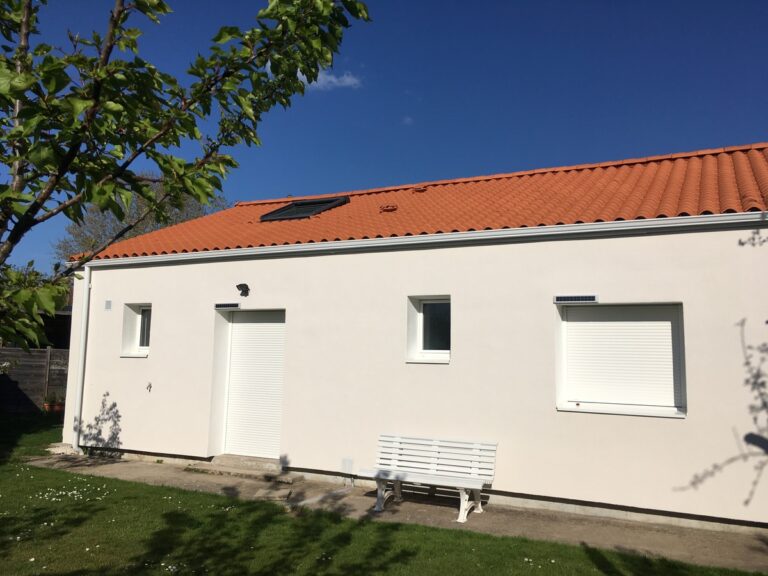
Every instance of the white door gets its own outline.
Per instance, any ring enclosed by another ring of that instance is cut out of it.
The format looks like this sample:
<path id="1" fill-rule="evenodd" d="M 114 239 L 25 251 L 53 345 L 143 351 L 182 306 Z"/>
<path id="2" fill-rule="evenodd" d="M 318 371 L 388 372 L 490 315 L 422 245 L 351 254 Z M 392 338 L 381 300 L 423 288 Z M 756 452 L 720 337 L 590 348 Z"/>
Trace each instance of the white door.
<path id="1" fill-rule="evenodd" d="M 268 458 L 279 458 L 284 361 L 285 311 L 259 311 L 255 312 L 237 312 L 232 315 L 229 376 L 225 449 L 225 453 Z"/>

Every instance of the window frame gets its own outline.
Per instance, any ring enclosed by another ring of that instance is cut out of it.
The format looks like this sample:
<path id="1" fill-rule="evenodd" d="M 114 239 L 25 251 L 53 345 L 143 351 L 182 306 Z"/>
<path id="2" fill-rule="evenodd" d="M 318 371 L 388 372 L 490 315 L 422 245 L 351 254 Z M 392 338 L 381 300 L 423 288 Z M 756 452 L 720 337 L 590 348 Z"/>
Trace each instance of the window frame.
<path id="1" fill-rule="evenodd" d="M 687 417 L 688 407 L 686 388 L 684 323 L 683 306 L 681 302 L 638 302 L 624 303 L 612 303 L 566 304 L 556 305 L 559 328 L 556 360 L 556 411 L 561 412 L 572 412 L 669 418 L 683 419 Z M 616 403 L 580 402 L 568 400 L 567 363 L 567 308 L 592 308 L 667 307 L 673 309 L 672 331 L 672 346 L 673 362 L 676 363 L 677 377 L 672 384 L 674 397 L 680 399 L 680 403 L 673 406 L 660 406 Z"/>
<path id="2" fill-rule="evenodd" d="M 138 307 L 138 320 L 137 325 L 136 348 L 139 353 L 148 353 L 150 348 L 151 341 L 152 305 L 142 305 Z M 146 335 L 147 339 L 147 344 L 142 344 L 144 334 L 145 318 L 144 312 L 148 312 L 147 331 Z"/>
<path id="3" fill-rule="evenodd" d="M 336 196 L 338 197 L 321 198 L 317 199 L 297 200 L 265 214 L 260 217 L 260 222 L 278 221 L 310 218 L 325 211 L 347 204 L 349 201 L 349 196 Z M 301 209 L 310 209 L 305 212 Z"/>
<path id="4" fill-rule="evenodd" d="M 450 364 L 451 350 L 453 345 L 452 332 L 452 313 L 449 325 L 449 338 L 452 346 L 447 350 L 432 350 L 424 348 L 424 317 L 423 304 L 446 304 L 451 305 L 451 299 L 449 295 L 441 295 L 437 296 L 408 296 L 408 322 L 407 363 Z"/>
<path id="5" fill-rule="evenodd" d="M 126 303 L 123 307 L 123 319 L 122 340 L 120 357 L 125 358 L 148 358 L 150 349 L 152 325 L 152 303 Z M 143 310 L 150 310 L 149 321 L 148 342 L 146 346 L 141 345 L 142 340 L 143 314 Z"/>

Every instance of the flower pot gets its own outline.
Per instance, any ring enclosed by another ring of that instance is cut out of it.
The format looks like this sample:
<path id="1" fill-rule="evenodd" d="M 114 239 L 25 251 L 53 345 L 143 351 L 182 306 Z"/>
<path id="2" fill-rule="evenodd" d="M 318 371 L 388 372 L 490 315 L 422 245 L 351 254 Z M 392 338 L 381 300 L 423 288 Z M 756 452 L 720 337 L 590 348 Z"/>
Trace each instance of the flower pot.
<path id="1" fill-rule="evenodd" d="M 43 407 L 44 412 L 51 414 L 62 414 L 64 411 L 64 406 L 65 406 L 63 402 L 44 402 Z"/>

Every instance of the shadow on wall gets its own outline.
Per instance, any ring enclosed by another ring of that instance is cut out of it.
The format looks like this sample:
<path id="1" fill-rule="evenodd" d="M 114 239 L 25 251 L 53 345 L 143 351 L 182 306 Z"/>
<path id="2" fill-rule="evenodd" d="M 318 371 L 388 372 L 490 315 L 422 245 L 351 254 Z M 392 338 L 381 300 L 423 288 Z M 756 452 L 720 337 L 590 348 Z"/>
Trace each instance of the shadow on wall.
<path id="1" fill-rule="evenodd" d="M 92 422 L 84 422 L 76 417 L 73 430 L 80 435 L 80 444 L 87 452 L 96 451 L 103 455 L 117 456 L 122 443 L 120 439 L 122 416 L 115 401 L 110 403 L 109 392 L 105 392 L 102 397 L 99 412 L 94 418 Z"/>
<path id="2" fill-rule="evenodd" d="M 768 243 L 768 236 L 762 235 L 762 228 L 755 228 L 750 234 L 750 236 L 744 239 L 740 239 L 738 243 L 741 246 L 760 247 L 767 243 Z M 763 212 L 761 216 L 761 222 L 764 226 L 768 221 L 768 212 Z"/>
<path id="3" fill-rule="evenodd" d="M 752 397 L 748 409 L 754 428 L 741 438 L 743 443 L 738 445 L 738 453 L 713 464 L 693 475 L 687 485 L 674 489 L 678 491 L 697 489 L 708 480 L 716 476 L 736 464 L 753 464 L 754 474 L 751 484 L 743 501 L 743 506 L 749 506 L 753 500 L 768 463 L 768 375 L 765 370 L 768 363 L 768 342 L 753 344 L 747 343 L 746 332 L 747 319 L 743 318 L 735 324 L 739 329 L 745 375 L 743 383 L 749 390 Z M 763 228 L 758 227 L 747 237 L 738 241 L 738 246 L 758 248 L 768 244 L 768 236 L 763 235 Z M 763 226 L 768 220 L 768 213 L 763 213 L 761 219 Z M 734 429 L 734 435 L 739 443 L 739 433 Z"/>
<path id="4" fill-rule="evenodd" d="M 768 375 L 765 370 L 768 360 L 768 342 L 757 344 L 748 344 L 745 334 L 746 318 L 736 323 L 740 330 L 741 345 L 744 361 L 745 376 L 743 384 L 748 388 L 752 396 L 748 409 L 754 428 L 742 437 L 743 444 L 740 445 L 738 453 L 713 464 L 693 475 L 687 485 L 676 488 L 677 491 L 697 489 L 708 480 L 716 476 L 735 464 L 753 464 L 754 475 L 743 504 L 748 507 L 753 499 L 768 463 Z M 734 430 L 737 441 L 739 434 Z"/>

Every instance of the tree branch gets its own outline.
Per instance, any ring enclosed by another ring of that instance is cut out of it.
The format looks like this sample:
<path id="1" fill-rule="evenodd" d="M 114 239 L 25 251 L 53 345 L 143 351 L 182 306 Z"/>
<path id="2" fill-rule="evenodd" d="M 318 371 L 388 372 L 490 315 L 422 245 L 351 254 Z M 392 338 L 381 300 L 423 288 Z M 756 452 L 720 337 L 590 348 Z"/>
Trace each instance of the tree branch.
<path id="1" fill-rule="evenodd" d="M 42 223 L 81 201 L 84 199 L 84 193 L 80 192 L 76 195 L 41 215 L 35 217 L 35 225 Z M 208 164 L 218 151 L 222 143 L 216 142 L 205 154 L 195 162 L 195 168 L 199 169 Z M 164 178 L 158 178 L 143 176 L 136 176 L 135 179 L 141 181 L 149 183 L 162 183 Z M 101 185 L 118 177 L 117 171 L 102 179 L 98 184 Z M 165 195 L 157 204 L 161 204 L 169 195 Z M 100 249 L 103 250 L 106 246 Z"/>
<path id="2" fill-rule="evenodd" d="M 60 272 L 53 276 L 52 283 L 60 279 L 71 275 L 78 269 L 95 258 L 100 253 L 112 244 L 119 240 L 148 217 L 153 212 L 154 206 L 148 206 L 134 221 L 127 225 L 107 240 L 101 243 L 98 247 L 74 261 L 69 263 L 69 265 Z M 154 205 L 159 205 L 167 201 L 172 196 L 169 194 L 164 194 L 162 198 Z"/>
<path id="3" fill-rule="evenodd" d="M 84 192 L 79 192 L 72 197 L 50 209 L 46 209 L 46 204 L 54 193 L 61 179 L 67 173 L 80 151 L 84 136 L 87 132 L 100 106 L 101 81 L 96 79 L 93 85 L 93 104 L 86 112 L 79 136 L 72 143 L 59 165 L 57 170 L 50 178 L 43 189 L 30 204 L 11 231 L 6 241 L 0 244 L 0 264 L 4 263 L 14 247 L 31 228 L 49 219 L 76 204 L 85 200 Z M 271 53 L 279 47 L 269 41 L 260 47 L 252 46 L 250 53 L 247 57 L 215 69 L 213 75 L 205 79 L 196 91 L 197 95 L 187 99 L 182 97 L 180 106 L 174 108 L 176 112 L 186 113 L 199 104 L 203 96 L 215 94 L 221 84 L 238 71 L 246 67 L 259 57 L 269 62 Z M 145 154 L 177 124 L 177 115 L 172 115 L 155 134 L 137 147 L 118 167 L 94 184 L 98 187 L 125 174 L 136 159 Z M 101 67 L 108 63 L 116 41 L 116 34 L 119 29 L 123 14 L 130 9 L 125 7 L 124 0 L 115 0 L 115 7 L 111 13 L 108 31 L 101 49 L 99 62 Z M 196 164 L 198 168 L 209 162 L 221 145 L 219 141 L 213 152 L 209 150 Z M 277 91 L 273 85 L 273 93 Z"/>
<path id="4" fill-rule="evenodd" d="M 31 0 L 24 0 L 22 6 L 22 12 L 19 35 L 19 42 L 15 57 L 16 63 L 16 73 L 19 75 L 23 73 L 27 67 L 26 59 L 27 59 L 29 48 L 30 22 L 32 14 L 32 9 Z M 15 192 L 20 192 L 24 186 L 24 182 L 22 176 L 24 164 L 23 160 L 18 160 L 13 163 L 12 172 L 13 175 L 12 188 Z M 23 106 L 21 99 L 16 99 L 14 103 L 14 117 L 13 124 L 15 128 L 21 126 L 21 122 L 19 116 Z M 14 152 L 18 153 L 18 144 L 14 143 Z"/>
<path id="5" fill-rule="evenodd" d="M 88 130 L 100 106 L 99 98 L 101 94 L 102 82 L 98 78 L 94 81 L 92 95 L 94 102 L 86 112 L 79 136 L 70 145 L 56 172 L 49 180 L 43 189 L 30 204 L 27 209 L 13 228 L 5 242 L 0 245 L 0 264 L 4 263 L 14 247 L 30 229 L 46 219 L 38 220 L 37 215 L 54 192 L 61 179 L 68 171 L 80 150 L 83 140 L 83 136 Z M 114 8 L 110 13 L 109 23 L 106 37 L 100 54 L 99 67 L 103 67 L 108 63 L 116 42 L 115 35 L 124 11 L 123 0 L 115 0 Z M 28 6 L 32 0 L 25 0 Z M 63 208 L 54 213 L 62 212 Z M 68 200 L 65 204 L 71 205 Z"/>
<path id="6" fill-rule="evenodd" d="M 159 131 L 133 151 L 129 157 L 112 173 L 107 175 L 98 182 L 97 185 L 102 185 L 107 182 L 122 175 L 138 157 L 145 153 L 154 144 L 171 130 L 176 122 L 176 118 L 172 117 L 166 121 Z M 235 72 L 236 68 L 224 68 L 224 71 L 213 77 L 201 94 L 211 94 L 215 92 L 218 86 L 232 74 Z M 198 103 L 200 99 L 199 97 L 183 101 L 178 111 L 182 112 L 186 112 Z M 255 58 L 255 54 L 245 61 L 250 64 Z"/>
<path id="7" fill-rule="evenodd" d="M 47 220 L 71 207 L 84 199 L 84 192 L 80 192 L 65 201 L 60 203 L 50 210 L 42 214 L 35 217 L 33 226 L 37 225 Z"/>
<path id="8" fill-rule="evenodd" d="M 25 70 L 29 47 L 30 23 L 32 12 L 31 0 L 23 0 L 19 34 L 19 39 L 15 57 L 16 63 L 16 73 L 20 74 Z M 26 185 L 23 176 L 25 163 L 21 160 L 15 160 L 12 166 L 11 175 L 11 187 L 14 192 L 20 193 Z M 9 198 L 2 207 L 0 221 L 0 236 L 5 233 L 13 213 L 12 202 Z M 23 106 L 21 99 L 15 99 L 14 104 L 14 112 L 13 125 L 17 129 L 21 124 L 19 116 Z M 18 142 L 14 142 L 12 148 L 15 155 L 20 156 L 20 147 Z"/>

